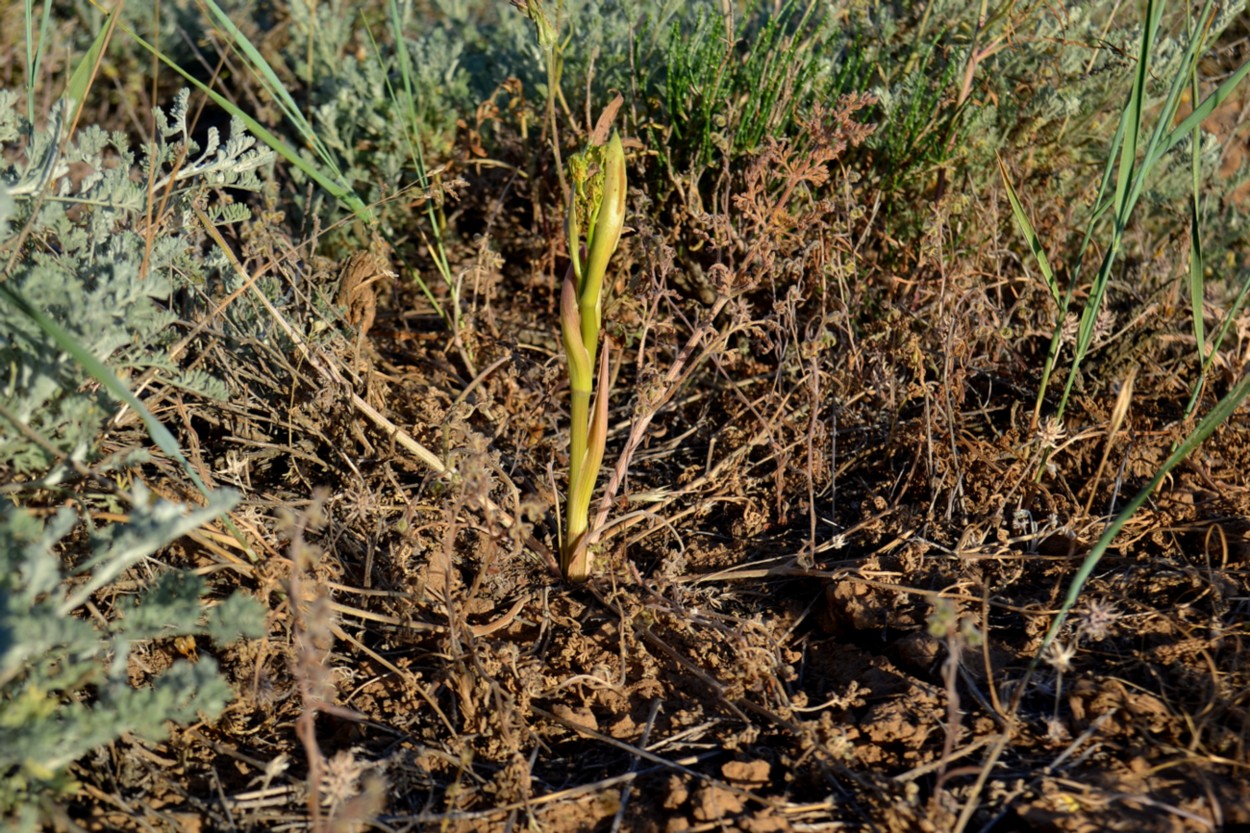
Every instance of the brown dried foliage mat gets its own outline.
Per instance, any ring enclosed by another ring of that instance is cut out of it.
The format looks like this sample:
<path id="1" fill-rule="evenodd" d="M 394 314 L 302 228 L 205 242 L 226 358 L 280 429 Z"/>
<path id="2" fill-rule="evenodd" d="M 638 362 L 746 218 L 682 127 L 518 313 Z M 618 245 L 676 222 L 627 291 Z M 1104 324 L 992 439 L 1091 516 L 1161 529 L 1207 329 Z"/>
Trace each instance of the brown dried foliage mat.
<path id="1" fill-rule="evenodd" d="M 1156 290 L 1116 309 L 1062 435 L 1052 429 L 1046 475 L 1030 419 L 1048 308 L 1040 288 L 1004 269 L 1003 240 L 970 229 L 1008 229 L 996 206 L 950 200 L 935 211 L 929 243 L 913 257 L 872 241 L 878 214 L 869 191 L 837 163 L 843 145 L 858 140 L 845 111 L 819 117 L 796 143 L 767 145 L 754 166 L 717 186 L 715 203 L 662 224 L 636 213 L 606 321 L 617 346 L 609 466 L 643 415 L 652 414 L 613 506 L 594 583 L 571 589 L 552 576 L 548 558 L 555 545 L 549 470 L 563 470 L 554 280 L 522 229 L 500 230 L 517 244 L 505 263 L 485 243 L 456 252 L 469 294 L 462 337 L 455 342 L 428 317 L 408 313 L 416 293 L 391 281 L 384 247 L 335 267 L 259 234 L 240 245 L 245 273 L 264 267 L 296 300 L 288 321 L 315 319 L 307 286 L 337 298 L 359 331 L 338 327 L 264 341 L 233 338 L 210 322 L 198 344 L 202 362 L 229 379 L 236 396 L 226 407 L 176 402 L 187 448 L 201 470 L 247 495 L 234 519 L 257 551 L 254 563 L 227 536 L 202 532 L 173 557 L 229 584 L 249 586 L 273 610 L 270 638 L 223 650 L 209 644 L 240 695 L 220 722 L 181 729 L 160 747 L 124 742 L 80 765 L 84 816 L 107 829 L 353 828 L 375 818 L 381 829 L 705 830 L 952 829 L 969 807 L 968 828 L 1189 830 L 1250 821 L 1247 631 L 1247 425 L 1241 415 L 1219 432 L 1134 520 L 1095 573 L 1075 618 L 1026 691 L 1018 684 L 1078 563 L 1103 528 L 1106 508 L 1141 487 L 1184 430 L 1174 423 L 1190 359 L 1168 334 L 1186 331 L 1171 273 L 1139 276 Z M 1114 386 L 1138 366 L 1129 422 L 1108 437 Z M 438 475 L 367 409 L 431 450 L 455 475 Z M 134 658 L 138 683 L 179 650 L 160 644 Z"/>

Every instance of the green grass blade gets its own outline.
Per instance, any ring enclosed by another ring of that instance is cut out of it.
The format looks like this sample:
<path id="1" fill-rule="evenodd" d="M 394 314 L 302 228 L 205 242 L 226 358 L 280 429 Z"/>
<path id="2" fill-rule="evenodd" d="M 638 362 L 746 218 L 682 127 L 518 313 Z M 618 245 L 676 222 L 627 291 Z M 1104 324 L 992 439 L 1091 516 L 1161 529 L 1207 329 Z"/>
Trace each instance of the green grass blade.
<path id="1" fill-rule="evenodd" d="M 1049 646 L 1054 642 L 1068 615 L 1079 599 L 1085 585 L 1097 565 L 1119 533 L 1140 507 L 1146 503 L 1171 471 L 1191 454 L 1221 425 L 1229 419 L 1250 393 L 1250 374 L 1246 374 L 1171 454 L 1146 486 L 1135 495 L 1108 526 L 1085 559 L 1070 585 L 1061 607 L 1029 667 L 1031 673 Z"/>
<path id="2" fill-rule="evenodd" d="M 210 489 L 201 479 L 182 452 L 178 443 L 169 431 L 121 381 L 116 374 L 58 324 L 32 305 L 5 283 L 0 283 L 0 294 L 32 321 L 63 350 L 81 364 L 88 374 L 98 382 L 115 397 L 136 412 L 144 422 L 154 442 L 163 452 L 178 463 L 190 479 L 206 498 L 210 495 Z"/>
<path id="3" fill-rule="evenodd" d="M 367 224 L 373 223 L 373 213 L 348 185 L 344 184 L 336 169 L 328 174 L 258 122 L 246 112 L 191 74 L 123 23 L 122 29 L 143 48 L 177 73 L 189 83 L 209 97 L 220 107 L 243 122 L 251 133 L 289 163 L 296 167 Z"/>
<path id="4" fill-rule="evenodd" d="M 1156 118 L 1154 127 L 1142 150 L 1141 123 L 1146 96 L 1151 54 L 1158 32 L 1164 5 L 1148 0 L 1133 90 L 1121 120 L 1123 141 L 1120 146 L 1114 194 L 1109 204 L 1095 203 L 1099 206 L 1090 224 L 1091 230 L 1102 212 L 1110 207 L 1114 212 L 1114 219 L 1105 253 L 1080 319 L 1076 344 L 1073 351 L 1072 366 L 1059 406 L 1059 414 L 1064 411 L 1079 369 L 1090 347 L 1098 315 L 1102 307 L 1110 278 L 1119 254 L 1125 229 L 1152 172 L 1161 158 L 1161 149 L 1170 143 L 1168 127 L 1174 119 L 1186 78 L 1194 69 L 1204 40 L 1202 34 L 1209 27 L 1214 7 L 1213 0 L 1208 0 L 1199 16 L 1200 25 L 1194 28 L 1181 60 L 1182 71 L 1174 78 Z"/>
<path id="5" fill-rule="evenodd" d="M 1081 263 L 1093 238 L 1098 224 L 1102 218 L 1114 205 L 1114 196 L 1110 193 L 1111 185 L 1115 172 L 1115 166 L 1111 163 L 1122 146 L 1127 128 L 1127 110 L 1122 116 L 1109 148 L 1108 163 L 1104 168 L 1099 190 L 1094 202 L 1095 208 L 1091 215 L 1081 247 L 1078 253 L 1078 261 L 1074 276 L 1074 285 L 1079 274 Z"/>
<path id="6" fill-rule="evenodd" d="M 416 108 L 417 92 L 409 53 L 403 35 L 403 14 L 396 0 L 388 2 L 388 12 L 403 89 L 402 99 L 394 90 L 388 76 L 386 83 L 388 94 L 404 114 L 404 135 L 409 147 L 409 152 L 420 187 L 426 192 L 430 192 L 430 182 L 424 152 L 419 115 Z M 462 321 L 456 280 L 452 275 L 434 199 L 426 199 L 425 206 L 433 240 L 426 240 L 427 249 L 451 295 L 452 316 L 448 317 L 420 277 L 413 273 L 425 293 L 447 325 L 458 331 Z M 380 51 L 375 41 L 373 45 L 375 56 L 381 61 Z"/>
<path id="7" fill-rule="evenodd" d="M 242 55 L 262 85 L 281 109 L 284 115 L 297 129 L 302 137 L 325 163 L 339 173 L 333 159 L 287 90 L 285 85 L 278 77 L 269 63 L 214 0 L 202 0 L 218 25 L 229 37 L 234 46 Z"/>
<path id="8" fill-rule="evenodd" d="M 1250 71 L 1250 60 L 1242 65 L 1226 79 L 1211 93 L 1184 119 L 1171 130 L 1166 139 L 1155 149 L 1154 153 L 1149 159 L 1152 163 L 1172 149 L 1189 135 L 1226 100 L 1233 94 L 1237 87 Z"/>
<path id="9" fill-rule="evenodd" d="M 1203 35 L 1209 28 L 1215 14 L 1214 0 L 1208 0 L 1198 18 L 1199 24 L 1191 30 L 1190 37 L 1180 63 L 1181 69 L 1173 78 L 1164 101 L 1157 115 L 1154 128 L 1144 149 L 1142 163 L 1134 181 L 1128 206 L 1130 213 L 1145 189 L 1147 178 L 1161 157 L 1155 150 L 1164 144 L 1181 102 L 1187 79 L 1196 70 L 1200 51 L 1205 41 Z"/>
<path id="10" fill-rule="evenodd" d="M 27 89 L 27 117 L 30 124 L 35 124 L 35 95 L 43 53 L 43 48 L 46 43 L 51 7 L 51 0 L 44 0 L 42 15 L 37 39 L 35 38 L 33 28 L 33 0 L 25 0 L 26 85 Z"/>
<path id="11" fill-rule="evenodd" d="M 1157 34 L 1164 4 L 1148 0 L 1136 75 L 1124 121 L 1125 138 L 1122 144 L 1115 191 L 1111 207 L 1115 210 L 1110 242 L 1092 287 L 1090 297 L 1083 310 L 1073 364 L 1074 372 L 1086 355 L 1114 264 L 1119 253 L 1122 237 L 1150 174 L 1160 158 L 1156 151 L 1162 144 L 1167 125 L 1171 123 L 1179 104 L 1185 78 L 1195 65 L 1201 42 L 1200 28 L 1193 31 L 1182 60 L 1183 72 L 1174 79 L 1145 146 L 1141 162 L 1136 162 L 1141 138 L 1141 121 L 1149 73 L 1150 57 Z M 1210 21 L 1214 3 L 1208 0 L 1199 19 Z M 1065 403 L 1075 376 L 1073 372 L 1064 399 Z"/>
<path id="12" fill-rule="evenodd" d="M 1044 249 L 1028 216 L 1024 209 L 1012 184 L 1007 170 L 1001 156 L 997 156 L 1000 172 L 1015 219 L 1043 275 L 1061 317 L 1065 306 L 1057 281 Z"/>
<path id="13" fill-rule="evenodd" d="M 1074 372 L 1082 360 L 1091 340 L 1097 315 L 1101 308 L 1106 286 L 1134 201 L 1131 197 L 1133 186 L 1142 171 L 1137 164 L 1137 155 L 1140 147 L 1143 112 L 1149 75 L 1150 58 L 1164 4 L 1147 0 L 1145 14 L 1146 24 L 1143 28 L 1134 82 L 1122 120 L 1123 134 L 1116 174 L 1116 184 L 1113 198 L 1114 220 L 1110 243 L 1093 285 L 1090 298 L 1084 307 L 1078 337 L 1078 346 L 1074 353 Z"/>
<path id="14" fill-rule="evenodd" d="M 1124 146 L 1132 113 L 1131 107 L 1126 106 L 1122 112 L 1107 152 L 1107 161 L 1103 169 L 1099 189 L 1094 201 L 1094 206 L 1072 269 L 1068 288 L 1060 307 L 1062 314 L 1057 317 L 1036 397 L 1033 419 L 1034 423 L 1039 419 L 1051 378 L 1062 347 L 1062 333 L 1066 323 L 1065 319 L 1075 291 L 1079 284 L 1085 257 L 1103 217 L 1117 203 L 1111 185 L 1116 179 L 1117 168 L 1115 161 Z M 1056 419 L 1061 418 L 1066 409 L 1074 373 L 1070 373 L 1056 411 Z M 1078 350 L 1078 346 L 1074 346 L 1074 357 Z M 1079 366 L 1079 360 L 1075 360 L 1074 367 Z M 1036 475 L 1041 476 L 1041 467 Z"/>
<path id="15" fill-rule="evenodd" d="M 1246 62 L 1231 74 L 1188 115 L 1171 129 L 1166 129 L 1166 125 L 1171 124 L 1179 105 L 1179 88 L 1175 81 L 1156 125 L 1160 140 L 1149 145 L 1142 159 L 1141 169 L 1148 172 L 1153 169 L 1160 159 L 1187 138 L 1191 138 L 1202 123 L 1224 102 L 1234 93 L 1237 87 L 1250 71 L 1250 62 Z M 1202 45 L 1197 34 L 1203 28 L 1199 26 L 1187 47 L 1181 62 L 1186 71 L 1177 77 L 1186 77 L 1197 65 L 1198 53 Z M 1214 5 L 1209 0 L 1198 18 L 1209 25 Z M 1100 194 L 1098 213 L 1103 213 L 1111 204 L 1104 204 Z"/>
<path id="16" fill-rule="evenodd" d="M 429 285 L 415 268 L 411 266 L 398 254 L 407 274 L 411 276 L 423 294 L 446 325 L 452 327 L 453 323 L 432 291 Z M 418 177 L 418 182 L 424 190 L 428 192 L 428 181 L 419 136 L 415 139 L 405 130 L 405 135 Z M 433 257 L 445 281 L 453 292 L 455 286 L 436 225 L 435 235 L 439 243 L 439 252 L 443 253 L 441 260 L 437 255 Z M 405 89 L 411 89 L 411 71 L 406 50 L 398 47 L 401 53 L 401 76 L 405 79 Z M 370 27 L 366 26 L 364 30 L 370 41 L 375 59 L 381 64 L 383 60 L 381 51 Z M 392 86 L 389 74 L 384 80 L 388 95 L 395 104 L 403 105 Z M 415 124 L 415 106 L 410 95 L 406 100 L 408 104 L 406 109 L 410 111 L 409 119 Z M 401 33 L 396 29 L 394 35 L 397 44 L 402 43 Z M 433 223 L 435 219 L 432 205 L 428 205 L 427 210 Z M 397 8 L 391 14 L 398 15 Z"/>
<path id="17" fill-rule="evenodd" d="M 236 49 L 241 53 L 259 81 L 282 111 L 285 117 L 298 131 L 301 137 L 313 151 L 335 182 L 344 184 L 344 178 L 333 153 L 327 147 L 288 91 L 285 85 L 265 58 L 214 0 L 204 0 L 205 4 L 216 22 L 229 36 Z M 369 218 L 362 216 L 353 204 L 348 206 L 367 223 Z M 344 189 L 354 197 L 354 193 L 344 185 Z"/>
<path id="18" fill-rule="evenodd" d="M 1204 285 L 1205 265 L 1200 233 L 1200 207 L 1196 186 L 1190 206 L 1190 227 L 1191 231 L 1188 279 L 1193 331 L 1196 347 L 1201 368 L 1198 385 L 1201 386 L 1205 372 L 1205 329 L 1203 317 L 1205 296 Z"/>
<path id="19" fill-rule="evenodd" d="M 107 43 L 111 38 L 117 19 L 117 12 L 115 11 L 109 15 L 107 24 L 101 30 L 75 68 L 66 86 L 65 95 L 72 103 L 72 110 L 69 120 L 71 132 L 76 124 L 85 102 L 86 97 Z"/>
<path id="20" fill-rule="evenodd" d="M 1223 320 L 1203 361 L 1199 378 L 1194 385 L 1185 410 L 1186 419 L 1192 413 L 1197 404 L 1207 375 L 1213 362 L 1224 342 L 1233 324 L 1238 318 L 1242 309 L 1250 295 L 1250 269 L 1242 269 L 1241 274 L 1241 288 L 1231 307 L 1224 316 Z"/>
<path id="21" fill-rule="evenodd" d="M 1117 170 L 1114 203 L 1116 207 L 1117 223 L 1121 219 L 1137 157 L 1146 84 L 1149 79 L 1149 58 L 1157 29 L 1158 17 L 1162 10 L 1162 4 L 1157 4 L 1152 0 L 1147 0 L 1145 14 L 1146 24 L 1143 28 L 1134 82 L 1124 115 L 1125 137 L 1120 149 L 1120 158 Z"/>
<path id="22" fill-rule="evenodd" d="M 1200 366 L 1199 387 L 1203 384 L 1206 368 L 1205 357 L 1204 302 L 1205 298 L 1204 285 L 1205 266 L 1201 238 L 1201 213 L 1200 190 L 1201 160 L 1201 128 L 1195 124 L 1191 149 L 1190 235 L 1189 290 L 1195 340 Z M 1193 66 L 1191 73 L 1192 100 L 1196 101 L 1199 93 L 1197 67 Z"/>

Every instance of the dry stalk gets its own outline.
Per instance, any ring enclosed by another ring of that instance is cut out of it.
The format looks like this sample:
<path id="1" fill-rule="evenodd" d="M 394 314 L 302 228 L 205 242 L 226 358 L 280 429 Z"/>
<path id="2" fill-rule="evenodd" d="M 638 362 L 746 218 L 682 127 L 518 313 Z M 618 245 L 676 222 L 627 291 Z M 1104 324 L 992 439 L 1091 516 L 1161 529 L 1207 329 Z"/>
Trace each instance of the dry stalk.
<path id="1" fill-rule="evenodd" d="M 618 491 L 627 474 L 632 457 L 646 436 L 649 426 L 661 407 L 671 398 L 689 371 L 687 367 L 704 339 L 716 332 L 714 322 L 729 301 L 729 295 L 722 292 L 717 297 L 703 324 L 695 329 L 661 380 L 661 389 L 653 404 L 639 415 L 631 428 L 629 436 L 606 485 L 595 518 L 586 535 L 586 546 L 592 546 L 598 542 Z"/>
<path id="2" fill-rule="evenodd" d="M 258 288 L 211 221 L 203 212 L 196 208 L 196 213 L 208 235 L 215 241 L 238 275 L 252 290 L 259 301 L 283 332 L 296 346 L 303 360 L 316 370 L 325 381 L 348 393 L 349 402 L 386 435 L 438 475 L 447 475 L 455 473 L 439 457 L 386 417 L 376 408 L 354 391 L 335 365 L 320 349 L 310 343 L 288 323 Z M 482 507 L 507 528 L 513 527 L 517 518 L 485 495 L 481 495 Z M 558 570 L 556 558 L 549 548 L 530 535 L 525 543 L 554 570 Z"/>

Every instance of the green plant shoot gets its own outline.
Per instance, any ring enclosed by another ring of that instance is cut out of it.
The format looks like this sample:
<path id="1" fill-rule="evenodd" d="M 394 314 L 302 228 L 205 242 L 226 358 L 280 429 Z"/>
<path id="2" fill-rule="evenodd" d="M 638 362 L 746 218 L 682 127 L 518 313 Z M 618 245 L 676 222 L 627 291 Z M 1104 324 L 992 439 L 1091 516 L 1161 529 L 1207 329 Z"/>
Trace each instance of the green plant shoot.
<path id="1" fill-rule="evenodd" d="M 569 159 L 571 187 L 566 225 L 571 263 L 563 282 L 560 313 L 563 345 L 568 359 L 571 396 L 570 467 L 560 568 L 567 579 L 584 582 L 591 573 L 591 555 L 586 546 L 589 507 L 603 458 L 607 423 L 607 349 L 599 354 L 603 286 L 607 265 L 618 244 L 622 232 L 625 210 L 626 178 L 624 154 L 619 135 L 614 131 L 606 145 L 592 146 Z M 598 389 L 592 409 L 597 364 Z"/>

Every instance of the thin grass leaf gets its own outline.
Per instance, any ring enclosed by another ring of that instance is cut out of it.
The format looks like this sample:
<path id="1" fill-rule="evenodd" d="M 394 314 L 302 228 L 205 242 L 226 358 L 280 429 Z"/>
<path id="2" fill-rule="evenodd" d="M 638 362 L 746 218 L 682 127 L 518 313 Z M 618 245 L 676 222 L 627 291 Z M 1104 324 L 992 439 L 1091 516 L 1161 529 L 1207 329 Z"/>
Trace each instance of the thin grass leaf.
<path id="1" fill-rule="evenodd" d="M 72 112 L 68 119 L 70 127 L 67 136 L 72 136 L 85 103 L 88 92 L 98 69 L 105 47 L 111 38 L 117 24 L 118 15 L 116 10 L 109 14 L 107 23 L 101 30 L 75 68 L 66 86 L 65 96 L 72 104 Z"/>
<path id="2" fill-rule="evenodd" d="M 438 252 L 427 249 L 437 266 L 454 298 L 456 284 L 452 277 L 431 201 L 427 200 L 427 211 L 435 228 L 435 235 L 439 245 Z M 451 328 L 456 326 L 454 318 L 449 318 L 428 284 L 417 271 L 404 260 L 403 265 L 444 323 Z M 429 191 L 428 176 L 426 172 L 422 145 L 405 130 L 405 137 L 410 145 L 410 155 L 417 171 L 418 181 L 424 191 Z M 405 88 L 411 88 L 411 72 L 406 50 L 401 49 L 401 74 L 405 79 Z M 371 29 L 366 25 L 365 32 L 370 41 L 375 59 L 381 64 L 383 60 L 380 48 Z M 384 79 L 388 96 L 398 105 L 403 105 L 393 89 L 389 75 Z M 410 95 L 406 100 L 409 120 L 416 124 L 415 106 Z M 396 43 L 401 42 L 401 35 L 395 32 Z"/>
<path id="3" fill-rule="evenodd" d="M 27 111 L 27 118 L 30 123 L 35 123 L 35 94 L 44 47 L 47 42 L 47 34 L 51 13 L 51 0 L 44 0 L 42 16 L 37 40 L 34 36 L 33 27 L 33 0 L 25 0 L 25 24 Z"/>
<path id="4" fill-rule="evenodd" d="M 1250 269 L 1241 269 L 1242 286 L 1231 307 L 1225 315 L 1209 349 L 1204 358 L 1198 380 L 1194 384 L 1189 401 L 1184 412 L 1187 419 L 1197 404 L 1211 366 L 1219 352 L 1233 324 L 1237 320 L 1250 292 Z"/>
<path id="5" fill-rule="evenodd" d="M 403 88 L 403 99 L 397 96 L 388 76 L 386 83 L 388 94 L 404 114 L 404 135 L 409 145 L 409 152 L 420 187 L 428 193 L 431 187 L 425 158 L 419 118 L 416 107 L 418 92 L 414 83 L 411 59 L 403 35 L 403 21 L 402 12 L 396 0 L 389 0 L 388 9 Z M 458 333 L 461 326 L 461 316 L 458 285 L 452 274 L 434 201 L 427 198 L 425 206 L 434 241 L 425 240 L 426 248 L 451 295 L 452 315 L 448 317 L 419 276 L 414 276 L 446 324 Z M 381 61 L 380 51 L 370 29 L 370 38 L 373 43 L 375 56 Z"/>
<path id="6" fill-rule="evenodd" d="M 333 158 L 323 143 L 269 63 L 214 0 L 202 0 L 217 23 L 246 60 L 246 62 L 286 117 L 323 162 L 337 174 L 342 177 Z"/>
<path id="7" fill-rule="evenodd" d="M 1201 128 L 1196 125 L 1194 129 L 1191 150 L 1190 235 L 1189 288 L 1194 334 L 1200 367 L 1198 386 L 1203 385 L 1206 366 L 1205 357 L 1204 302 L 1205 298 L 1204 285 L 1205 266 L 1202 246 L 1201 227 L 1200 181 L 1201 169 Z M 1199 91 L 1196 65 L 1191 72 L 1191 88 L 1192 100 L 1196 101 Z"/>
<path id="8" fill-rule="evenodd" d="M 1190 222 L 1190 251 L 1188 279 L 1194 337 L 1200 362 L 1202 362 L 1205 351 L 1205 332 L 1203 316 L 1205 295 L 1204 288 L 1204 257 L 1201 239 L 1200 207 L 1197 185 L 1198 170 L 1196 166 L 1194 171 L 1195 187 L 1189 208 Z"/>
<path id="9" fill-rule="evenodd" d="M 1195 130 L 1223 103 L 1235 92 L 1237 87 L 1250 72 L 1250 61 L 1241 66 L 1229 76 L 1182 120 L 1170 130 L 1163 130 L 1164 136 L 1158 143 L 1148 147 L 1141 164 L 1141 170 L 1151 171 L 1159 160 L 1187 138 L 1192 138 Z M 1196 67 L 1196 53 L 1199 44 L 1194 40 L 1186 52 L 1186 65 Z M 1097 213 L 1100 217 L 1112 205 L 1099 196 Z M 1158 124 L 1164 126 L 1172 123 L 1172 119 L 1160 119 Z M 1203 15 L 1210 13 L 1212 4 L 1208 3 L 1204 10 Z M 1173 118 L 1177 108 L 1171 110 Z"/>
<path id="10" fill-rule="evenodd" d="M 229 36 L 231 41 L 244 57 L 258 79 L 282 111 L 287 120 L 298 130 L 301 137 L 313 151 L 337 183 L 344 184 L 344 177 L 333 153 L 328 148 L 298 106 L 270 64 L 214 0 L 203 0 L 214 19 Z M 354 192 L 345 184 L 341 186 L 354 197 Z M 349 205 L 358 216 L 355 208 Z M 357 197 L 357 203 L 363 204 Z"/>
<path id="11" fill-rule="evenodd" d="M 1180 102 L 1185 80 L 1195 66 L 1203 41 L 1201 34 L 1209 28 L 1214 11 L 1214 0 L 1208 0 L 1198 19 L 1203 22 L 1193 31 L 1181 60 L 1182 71 L 1174 78 L 1145 145 L 1140 163 L 1136 162 L 1141 140 L 1141 118 L 1149 75 L 1150 58 L 1163 10 L 1163 4 L 1151 1 L 1146 4 L 1146 24 L 1143 30 L 1137 71 L 1132 92 L 1121 121 L 1124 137 L 1116 174 L 1116 189 L 1110 205 L 1114 210 L 1114 219 L 1105 252 L 1081 315 L 1071 366 L 1058 409 L 1060 416 L 1065 409 L 1082 363 L 1091 345 L 1098 315 L 1102 308 L 1112 271 L 1119 255 L 1124 232 L 1142 194 L 1148 178 L 1161 158 L 1160 149 L 1168 144 L 1168 127 L 1173 121 Z M 1091 218 L 1091 230 L 1096 219 Z M 1056 328 L 1064 326 L 1061 320 Z"/>
<path id="12" fill-rule="evenodd" d="M 1171 130 L 1165 141 L 1161 143 L 1147 159 L 1152 163 L 1172 149 L 1181 142 L 1235 92 L 1236 88 L 1250 71 L 1250 61 L 1247 61 L 1227 78 L 1210 94 L 1184 119 Z"/>
<path id="13" fill-rule="evenodd" d="M 1182 102 L 1186 78 L 1195 71 L 1200 51 L 1205 42 L 1201 33 L 1208 31 L 1215 15 L 1214 0 L 1208 0 L 1199 16 L 1201 23 L 1192 31 L 1181 61 L 1181 70 L 1173 78 L 1149 139 L 1144 149 L 1141 167 L 1134 181 L 1129 206 L 1130 212 L 1144 192 L 1148 175 L 1162 157 L 1154 151 L 1165 144 L 1169 129 Z"/>
<path id="14" fill-rule="evenodd" d="M 1055 303 L 1062 316 L 1065 305 L 1059 286 L 1044 249 L 1028 216 L 1024 209 L 1012 184 L 1006 167 L 1000 155 L 996 155 L 1002 180 L 1015 218 L 1041 271 Z"/>
<path id="15" fill-rule="evenodd" d="M 1110 145 L 1098 192 L 1094 201 L 1095 209 L 1091 215 L 1078 251 L 1067 290 L 1062 301 L 1038 387 L 1032 422 L 1035 427 L 1038 422 L 1055 365 L 1058 360 L 1066 318 L 1076 288 L 1079 284 L 1082 264 L 1092 242 L 1100 220 L 1113 203 L 1108 194 L 1111 187 L 1115 166 L 1111 163 L 1123 141 L 1126 132 L 1127 118 L 1126 112 L 1121 117 Z M 1060 418 L 1065 410 L 1067 393 L 1066 388 L 1056 415 Z M 1043 455 L 1042 465 L 1036 475 L 1041 476 L 1048 455 Z"/>
<path id="16" fill-rule="evenodd" d="M 1098 315 L 1101 310 L 1111 272 L 1135 199 L 1132 198 L 1135 173 L 1141 173 L 1136 167 L 1147 82 L 1149 78 L 1150 57 L 1162 11 L 1162 4 L 1147 0 L 1145 15 L 1147 25 L 1143 27 L 1134 82 L 1127 105 L 1122 115 L 1123 140 L 1120 146 L 1119 163 L 1116 168 L 1116 183 L 1112 204 L 1115 209 L 1110 241 L 1080 319 L 1076 344 L 1073 353 L 1072 366 L 1060 405 L 1060 414 L 1064 409 L 1079 369 L 1091 343 Z"/>
<path id="17" fill-rule="evenodd" d="M 1123 117 L 1126 126 L 1125 139 L 1120 149 L 1120 159 L 1117 171 L 1114 204 L 1117 208 L 1117 223 L 1123 216 L 1122 211 L 1127 203 L 1127 197 L 1137 156 L 1146 84 L 1149 78 L 1149 58 L 1157 30 L 1159 14 L 1162 10 L 1162 4 L 1155 5 L 1154 0 L 1147 0 L 1145 14 L 1146 24 L 1143 28 L 1134 82 Z"/>
<path id="18" fill-rule="evenodd" d="M 120 380 L 117 375 L 58 324 L 33 306 L 7 284 L 0 282 L 0 294 L 30 319 L 63 350 L 81 364 L 88 374 L 119 400 L 136 412 L 144 422 L 153 440 L 163 452 L 178 463 L 190 479 L 207 499 L 212 493 L 182 452 L 177 441 L 168 430 Z"/>
<path id="19" fill-rule="evenodd" d="M 1147 83 L 1149 79 L 1150 56 L 1157 33 L 1163 5 L 1147 0 L 1145 13 L 1146 23 L 1143 30 L 1133 87 L 1123 116 L 1124 136 L 1120 149 L 1120 158 L 1116 173 L 1116 185 L 1112 204 L 1115 210 L 1110 243 L 1092 287 L 1090 298 L 1083 309 L 1073 361 L 1073 371 L 1070 375 L 1064 397 L 1066 401 L 1078 368 L 1086 353 L 1092 338 L 1097 316 L 1100 311 L 1114 261 L 1135 202 L 1134 185 L 1146 168 L 1137 169 L 1137 161 Z"/>
<path id="20" fill-rule="evenodd" d="M 300 170 L 365 223 L 372 224 L 374 220 L 372 211 L 348 185 L 344 184 L 336 166 L 331 165 L 331 172 L 327 173 L 271 132 L 250 115 L 190 73 L 127 26 L 121 23 L 121 29 L 142 47 L 210 98 L 225 111 L 242 120 L 252 134 L 288 162 Z"/>
<path id="21" fill-rule="evenodd" d="M 1086 557 L 1077 573 L 1073 578 L 1063 602 L 1030 665 L 1030 673 L 1035 669 L 1046 650 L 1053 643 L 1070 612 L 1076 604 L 1093 571 L 1119 533 L 1140 507 L 1146 503 L 1170 472 L 1193 452 L 1221 425 L 1229 419 L 1250 393 L 1250 374 L 1246 374 L 1171 454 L 1145 487 L 1136 494 L 1109 525 Z"/>
<path id="22" fill-rule="evenodd" d="M 1117 167 L 1112 163 L 1123 144 L 1127 128 L 1127 111 L 1122 114 L 1108 151 L 1107 159 L 1109 163 L 1105 165 L 1098 193 L 1094 201 L 1095 208 L 1090 217 L 1082 243 L 1077 256 L 1077 262 L 1073 274 L 1073 286 L 1075 286 L 1084 257 L 1093 238 L 1098 225 L 1102 218 L 1115 204 L 1114 195 L 1109 192 Z"/>

